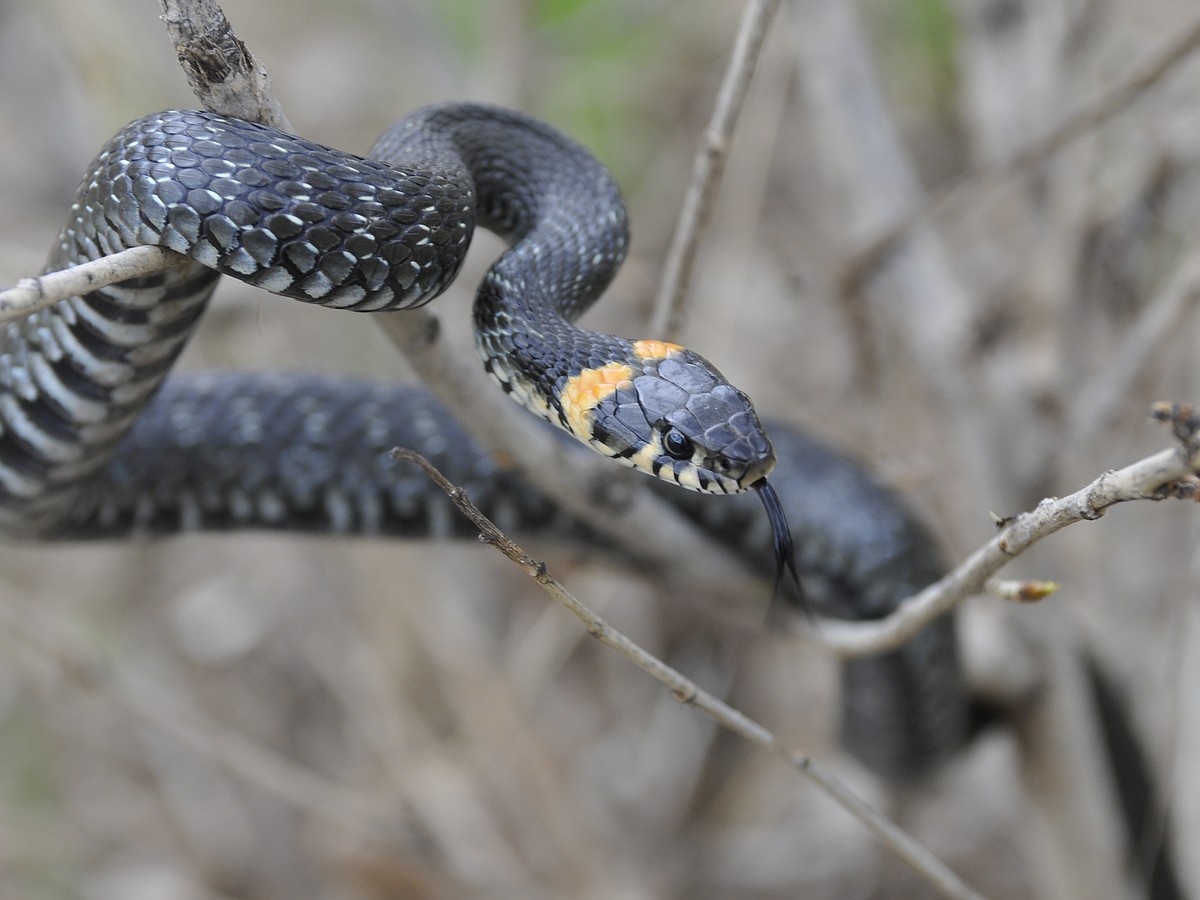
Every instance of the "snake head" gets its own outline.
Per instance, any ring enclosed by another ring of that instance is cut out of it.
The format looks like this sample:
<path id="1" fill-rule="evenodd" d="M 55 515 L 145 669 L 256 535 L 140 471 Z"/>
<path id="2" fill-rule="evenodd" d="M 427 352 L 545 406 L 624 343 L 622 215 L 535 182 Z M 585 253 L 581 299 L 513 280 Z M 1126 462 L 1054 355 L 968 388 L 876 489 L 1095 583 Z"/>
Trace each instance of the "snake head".
<path id="1" fill-rule="evenodd" d="M 782 503 L 767 479 L 776 462 L 774 451 L 748 396 L 729 383 L 714 366 L 698 354 L 677 345 L 659 341 L 635 341 L 628 362 L 612 362 L 570 378 L 560 396 L 568 430 L 600 452 L 666 481 L 697 492 L 731 494 L 753 488 L 759 496 L 771 524 L 776 565 L 775 596 L 779 598 L 785 578 L 793 585 L 801 605 L 805 606 L 795 563 L 793 543 Z"/>
<path id="2" fill-rule="evenodd" d="M 560 395 L 567 429 L 600 453 L 689 490 L 720 494 L 739 493 L 755 485 L 775 467 L 775 454 L 749 398 L 725 379 L 707 360 L 690 350 L 661 341 L 635 341 L 628 359 L 583 371 L 569 379 Z"/>

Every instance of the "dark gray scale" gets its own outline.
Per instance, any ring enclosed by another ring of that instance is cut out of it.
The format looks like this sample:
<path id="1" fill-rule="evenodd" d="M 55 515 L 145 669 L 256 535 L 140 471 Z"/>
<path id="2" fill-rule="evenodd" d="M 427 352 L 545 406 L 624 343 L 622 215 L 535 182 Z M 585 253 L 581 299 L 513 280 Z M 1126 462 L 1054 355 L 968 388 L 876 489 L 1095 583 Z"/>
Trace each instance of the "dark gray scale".
<path id="1" fill-rule="evenodd" d="M 448 286 L 463 261 L 473 228 L 470 176 L 457 168 L 415 173 L 337 151 L 251 123 L 196 111 L 167 111 L 135 122 L 106 146 L 80 196 L 82 209 L 102 205 L 109 249 L 153 242 L 182 253 L 207 266 L 294 299 L 351 309 L 395 309 L 424 303 Z M 379 253 L 379 260 L 362 271 L 359 261 Z"/>
<path id="2" fill-rule="evenodd" d="M 609 173 L 583 148 L 546 125 L 519 114 L 496 110 L 486 121 L 480 121 L 475 106 L 432 107 L 409 116 L 387 131 L 372 149 L 371 156 L 383 159 L 440 159 L 456 154 L 475 178 L 478 223 L 503 236 L 511 246 L 490 269 L 478 290 L 474 311 L 477 342 L 487 365 L 515 368 L 547 398 L 554 398 L 565 377 L 632 355 L 629 340 L 582 329 L 572 323 L 602 295 L 626 257 L 629 227 L 622 198 Z"/>
<path id="3" fill-rule="evenodd" d="M 417 389 L 303 374 L 226 373 L 171 378 L 138 420 L 101 479 L 92 482 L 51 537 L 62 538 L 151 536 L 201 530 L 268 529 L 340 535 L 375 535 L 406 538 L 469 537 L 475 532 L 424 475 L 391 459 L 390 449 L 398 445 L 414 447 L 466 488 L 486 513 L 526 528 L 549 527 L 559 515 L 547 501 L 498 467 L 426 392 Z"/>

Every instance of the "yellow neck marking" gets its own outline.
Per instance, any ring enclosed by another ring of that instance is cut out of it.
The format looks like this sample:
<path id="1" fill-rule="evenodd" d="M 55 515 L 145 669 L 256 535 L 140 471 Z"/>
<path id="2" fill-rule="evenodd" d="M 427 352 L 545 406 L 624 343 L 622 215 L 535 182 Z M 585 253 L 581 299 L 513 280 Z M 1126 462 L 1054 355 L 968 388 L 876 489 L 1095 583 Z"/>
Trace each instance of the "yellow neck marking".
<path id="1" fill-rule="evenodd" d="M 632 384 L 633 371 L 627 363 L 610 362 L 602 367 L 582 370 L 579 374 L 569 378 L 559 398 L 571 431 L 582 440 L 589 441 L 591 436 L 591 412 L 601 401 L 615 392 L 620 386 Z"/>
<path id="2" fill-rule="evenodd" d="M 633 341 L 633 350 L 636 357 L 645 360 L 662 360 L 679 351 L 684 350 L 682 346 L 670 342 L 652 339 Z"/>

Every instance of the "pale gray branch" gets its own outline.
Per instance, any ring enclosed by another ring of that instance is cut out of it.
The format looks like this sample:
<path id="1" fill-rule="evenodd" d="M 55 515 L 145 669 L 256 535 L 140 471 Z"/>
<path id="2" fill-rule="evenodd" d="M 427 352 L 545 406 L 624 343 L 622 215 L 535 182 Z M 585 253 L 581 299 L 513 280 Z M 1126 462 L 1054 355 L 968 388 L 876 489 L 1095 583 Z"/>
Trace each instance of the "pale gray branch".
<path id="1" fill-rule="evenodd" d="M 820 641 L 845 658 L 869 655 L 897 648 L 935 619 L 971 596 L 982 593 L 990 580 L 1005 565 L 1037 542 L 1071 524 L 1098 519 L 1112 505 L 1133 500 L 1162 499 L 1169 494 L 1169 489 L 1196 474 L 1200 467 L 1200 452 L 1194 442 L 1185 441 L 1182 447 L 1162 451 L 1119 470 L 1105 472 L 1087 486 L 1066 497 L 1044 499 L 1034 510 L 1021 514 L 1004 523 L 999 533 L 944 577 L 906 600 L 888 617 L 864 623 L 822 622 L 818 632 Z"/>
<path id="2" fill-rule="evenodd" d="M 0 323 L 19 319 L 68 298 L 79 295 L 128 279 L 156 274 L 169 266 L 184 261 L 183 257 L 173 251 L 153 246 L 142 246 L 128 249 L 112 255 L 89 261 L 68 269 L 52 272 L 39 276 L 20 279 L 14 287 L 0 292 Z"/>
<path id="3" fill-rule="evenodd" d="M 398 459 L 419 465 L 479 530 L 481 541 L 492 546 L 520 567 L 558 603 L 578 618 L 591 635 L 667 687 L 680 703 L 693 707 L 750 743 L 778 757 L 800 772 L 867 828 L 887 847 L 937 889 L 943 896 L 957 898 L 976 898 L 980 896 L 910 835 L 859 797 L 840 780 L 806 755 L 791 748 L 770 730 L 708 692 L 616 629 L 576 598 L 548 572 L 545 564 L 535 560 L 483 515 L 463 491 L 420 455 L 410 450 L 396 449 L 392 454 Z"/>

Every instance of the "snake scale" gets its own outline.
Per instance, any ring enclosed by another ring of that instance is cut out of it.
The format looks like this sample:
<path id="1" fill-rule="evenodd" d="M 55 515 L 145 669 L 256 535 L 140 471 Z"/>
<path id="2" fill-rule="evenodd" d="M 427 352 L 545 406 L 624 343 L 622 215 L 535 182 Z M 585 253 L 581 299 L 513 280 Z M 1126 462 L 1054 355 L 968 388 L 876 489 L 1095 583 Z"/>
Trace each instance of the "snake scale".
<path id="1" fill-rule="evenodd" d="M 630 340 L 587 330 L 574 322 L 605 290 L 624 257 L 628 234 L 624 206 L 609 174 L 586 150 L 535 119 L 490 107 L 452 103 L 418 110 L 387 130 L 366 157 L 352 156 L 272 129 L 209 113 L 174 110 L 147 116 L 126 127 L 105 146 L 85 178 L 46 269 L 55 270 L 141 243 L 166 246 L 190 259 L 172 269 L 75 297 L 5 327 L 0 337 L 0 531 L 17 538 L 92 539 L 204 529 L 258 528 L 415 537 L 464 533 L 465 526 L 426 481 L 386 456 L 395 444 L 416 448 L 463 486 L 502 527 L 526 531 L 562 527 L 562 513 L 493 461 L 428 395 L 411 389 L 303 374 L 167 376 L 223 272 L 278 294 L 334 308 L 373 312 L 418 306 L 444 290 L 457 274 L 477 222 L 510 243 L 478 288 L 475 307 L 476 345 L 487 371 L 515 400 L 598 452 L 651 474 L 668 498 L 757 563 L 800 571 L 813 602 L 830 616 L 876 618 L 940 573 L 931 539 L 898 499 L 845 457 L 796 431 L 776 426 L 773 447 L 748 398 L 694 351 L 661 340 Z M 929 770 L 965 740 L 968 716 L 951 619 L 942 619 L 898 651 L 844 665 L 843 736 L 850 751 L 885 776 L 908 779 Z M 737 494 L 754 487 L 769 516 L 735 496 L 715 502 L 701 494 Z M 794 552 L 785 515 L 802 539 Z"/>

